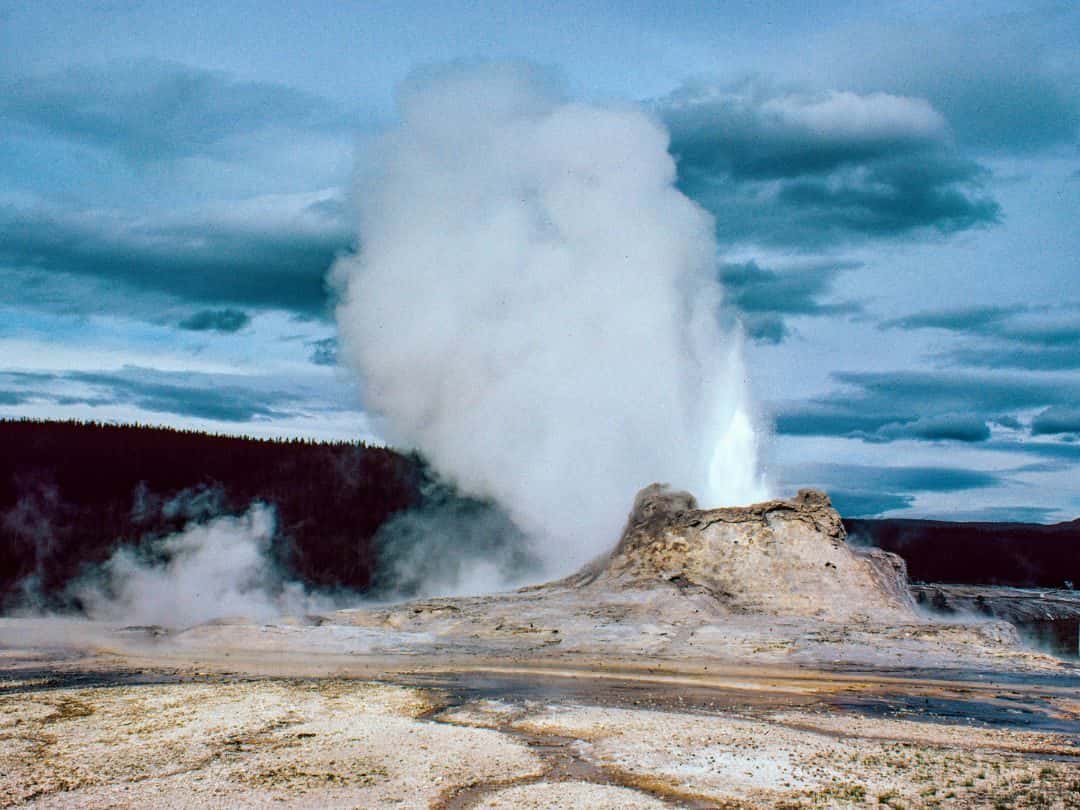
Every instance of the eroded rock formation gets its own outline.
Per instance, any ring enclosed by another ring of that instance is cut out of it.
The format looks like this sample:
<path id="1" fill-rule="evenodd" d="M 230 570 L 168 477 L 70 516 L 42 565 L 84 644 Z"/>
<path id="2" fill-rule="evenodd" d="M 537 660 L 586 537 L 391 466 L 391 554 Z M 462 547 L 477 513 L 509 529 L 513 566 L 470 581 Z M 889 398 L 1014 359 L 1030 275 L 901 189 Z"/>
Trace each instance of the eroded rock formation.
<path id="1" fill-rule="evenodd" d="M 878 550 L 860 550 L 846 545 L 844 526 L 825 493 L 804 489 L 791 501 L 775 500 L 741 507 L 701 510 L 692 495 L 654 484 L 639 492 L 622 538 L 614 550 L 565 581 L 586 588 L 650 588 L 667 582 L 714 597 L 722 606 L 735 612 L 814 617 L 834 621 L 869 618 L 888 620 L 910 619 L 914 612 L 901 557 Z"/>

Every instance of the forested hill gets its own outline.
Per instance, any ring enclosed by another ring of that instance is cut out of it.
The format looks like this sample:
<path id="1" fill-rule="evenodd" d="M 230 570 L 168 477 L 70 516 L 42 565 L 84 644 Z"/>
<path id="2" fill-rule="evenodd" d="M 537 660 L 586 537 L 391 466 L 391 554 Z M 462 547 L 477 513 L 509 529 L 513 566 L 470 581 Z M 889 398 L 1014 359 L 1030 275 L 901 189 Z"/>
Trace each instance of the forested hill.
<path id="1" fill-rule="evenodd" d="M 1004 585 L 1021 587 L 1063 588 L 1070 582 L 1080 588 L 1080 519 L 1052 525 L 1017 523 L 967 523 L 906 519 L 848 519 L 843 521 L 852 541 L 874 545 L 898 554 L 907 559 L 910 579 L 923 582 Z"/>
<path id="2" fill-rule="evenodd" d="M 375 557 L 371 538 L 388 517 L 417 503 L 423 471 L 418 459 L 383 448 L 359 444 L 256 440 L 158 428 L 65 422 L 0 421 L 0 606 L 15 584 L 34 576 L 40 592 L 53 593 L 88 563 L 102 562 L 119 545 L 180 530 L 189 520 L 245 511 L 255 499 L 275 505 L 279 519 L 274 556 L 303 581 L 319 586 L 364 588 L 374 575 Z"/>

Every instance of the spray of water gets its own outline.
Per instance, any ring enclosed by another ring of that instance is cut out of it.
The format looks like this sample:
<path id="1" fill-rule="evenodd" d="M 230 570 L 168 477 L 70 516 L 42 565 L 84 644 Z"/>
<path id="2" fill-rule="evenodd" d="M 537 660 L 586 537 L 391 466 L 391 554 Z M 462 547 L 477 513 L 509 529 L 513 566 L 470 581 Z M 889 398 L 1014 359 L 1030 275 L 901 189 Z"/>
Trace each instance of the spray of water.
<path id="1" fill-rule="evenodd" d="M 676 171 L 663 127 L 639 109 L 569 102 L 546 77 L 525 66 L 455 66 L 409 82 L 400 95 L 400 124 L 374 145 L 358 186 L 361 250 L 337 263 L 332 274 L 343 296 L 337 313 L 344 359 L 362 374 L 367 405 L 381 415 L 387 439 L 420 450 L 440 473 L 469 494 L 496 499 L 536 542 L 549 573 L 569 570 L 612 545 L 637 489 L 656 480 L 696 492 L 707 506 L 750 502 L 766 495 L 756 464 L 756 441 L 737 330 L 720 325 L 721 290 L 716 286 L 714 224 L 709 215 L 675 188 Z"/>

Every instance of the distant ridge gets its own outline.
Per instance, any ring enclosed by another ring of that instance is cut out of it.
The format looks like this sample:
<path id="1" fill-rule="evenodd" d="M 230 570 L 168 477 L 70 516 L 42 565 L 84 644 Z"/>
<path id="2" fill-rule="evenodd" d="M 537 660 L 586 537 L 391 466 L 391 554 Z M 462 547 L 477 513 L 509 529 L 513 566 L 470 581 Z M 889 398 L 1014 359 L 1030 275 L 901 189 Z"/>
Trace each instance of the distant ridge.
<path id="1" fill-rule="evenodd" d="M 1080 588 L 1080 519 L 1051 525 L 1024 523 L 954 522 L 912 519 L 860 519 L 843 520 L 851 541 L 875 546 L 900 555 L 907 561 L 911 580 L 923 582 L 1002 585 L 1018 587 L 1063 588 L 1069 582 Z"/>

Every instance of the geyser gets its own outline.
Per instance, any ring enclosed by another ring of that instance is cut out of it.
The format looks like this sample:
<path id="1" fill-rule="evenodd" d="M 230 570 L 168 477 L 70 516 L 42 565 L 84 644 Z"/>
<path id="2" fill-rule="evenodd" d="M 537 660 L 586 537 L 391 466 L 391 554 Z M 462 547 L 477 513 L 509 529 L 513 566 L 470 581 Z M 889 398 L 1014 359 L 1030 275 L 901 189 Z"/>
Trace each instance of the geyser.
<path id="1" fill-rule="evenodd" d="M 713 218 L 675 188 L 676 170 L 664 128 L 638 108 L 569 102 L 541 72 L 522 66 L 456 66 L 409 82 L 400 93 L 400 124 L 377 141 L 359 181 L 360 250 L 338 262 L 333 274 L 343 297 L 337 313 L 344 357 L 363 377 L 366 404 L 381 415 L 388 440 L 421 450 L 439 472 L 469 494 L 497 499 L 523 529 L 535 538 L 550 572 L 567 572 L 609 547 L 620 532 L 632 494 L 656 479 L 701 494 L 707 506 L 750 503 L 766 496 L 756 465 L 756 442 L 737 329 L 723 325 L 721 292 L 715 280 L 716 249 Z"/>

